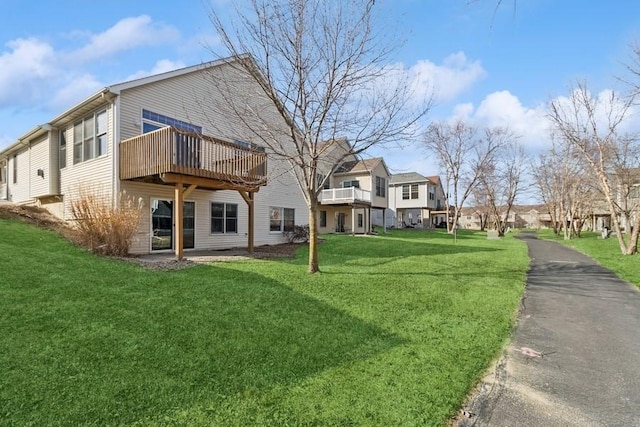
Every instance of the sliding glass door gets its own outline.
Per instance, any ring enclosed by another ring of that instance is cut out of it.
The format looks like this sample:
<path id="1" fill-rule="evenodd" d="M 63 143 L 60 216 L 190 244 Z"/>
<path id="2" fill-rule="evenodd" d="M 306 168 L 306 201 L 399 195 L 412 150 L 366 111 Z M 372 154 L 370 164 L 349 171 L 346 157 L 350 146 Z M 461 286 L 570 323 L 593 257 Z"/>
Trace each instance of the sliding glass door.
<path id="1" fill-rule="evenodd" d="M 151 246 L 151 251 L 174 250 L 174 212 L 173 210 L 174 204 L 173 200 L 151 199 L 151 225 L 152 229 Z M 183 249 L 195 248 L 195 202 L 184 202 L 183 207 L 183 224 L 184 236 Z"/>

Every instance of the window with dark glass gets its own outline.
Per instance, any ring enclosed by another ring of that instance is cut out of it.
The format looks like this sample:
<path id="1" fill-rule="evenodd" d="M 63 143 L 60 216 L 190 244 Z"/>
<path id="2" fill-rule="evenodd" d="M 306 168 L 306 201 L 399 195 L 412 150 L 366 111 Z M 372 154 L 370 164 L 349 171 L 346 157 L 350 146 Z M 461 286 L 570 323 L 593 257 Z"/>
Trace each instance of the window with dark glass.
<path id="1" fill-rule="evenodd" d="M 325 210 L 321 210 L 323 211 L 320 211 L 320 222 L 319 226 L 322 227 L 326 227 L 327 225 L 327 211 Z"/>
<path id="2" fill-rule="evenodd" d="M 379 197 L 386 197 L 386 179 L 382 177 L 376 176 L 376 196 Z"/>
<path id="3" fill-rule="evenodd" d="M 238 229 L 238 209 L 237 204 L 217 203 L 211 203 L 211 233 L 237 233 Z"/>
<path id="4" fill-rule="evenodd" d="M 294 209 L 278 207 L 270 207 L 270 231 L 274 232 L 289 231 L 294 229 L 295 223 L 295 211 Z"/>
<path id="5" fill-rule="evenodd" d="M 104 110 L 86 117 L 74 124 L 73 137 L 74 146 L 73 149 L 73 161 L 75 164 L 107 154 L 107 112 Z"/>
<path id="6" fill-rule="evenodd" d="M 61 130 L 60 132 L 59 143 L 59 168 L 61 169 L 66 167 L 66 130 Z"/>

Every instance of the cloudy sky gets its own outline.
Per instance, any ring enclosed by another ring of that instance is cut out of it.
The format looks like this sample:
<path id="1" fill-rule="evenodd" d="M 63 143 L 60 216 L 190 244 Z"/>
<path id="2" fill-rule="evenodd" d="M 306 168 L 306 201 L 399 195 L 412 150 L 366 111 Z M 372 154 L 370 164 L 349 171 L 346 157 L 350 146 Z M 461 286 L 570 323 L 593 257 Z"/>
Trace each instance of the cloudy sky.
<path id="1" fill-rule="evenodd" d="M 568 0 L 504 0 L 496 11 L 496 0 L 381 0 L 376 4 L 388 11 L 388 25 L 394 25 L 406 42 L 397 53 L 397 64 L 407 70 L 425 88 L 434 88 L 437 103 L 428 117 L 434 120 L 462 117 L 482 125 L 507 125 L 520 135 L 530 151 L 534 152 L 548 145 L 544 115 L 545 104 L 551 99 L 567 94 L 569 85 L 577 79 L 587 81 L 594 93 L 618 87 L 616 77 L 625 77 L 624 63 L 630 63 L 630 44 L 640 39 L 640 2 L 618 0 L 600 1 Z M 0 0 L 3 15 L 0 36 L 0 150 L 35 126 L 46 122 L 104 86 L 155 73 L 200 63 L 212 59 L 208 46 L 218 46 L 208 16 L 208 8 L 213 7 L 222 14 L 232 7 L 232 0 L 139 0 L 91 2 L 76 0 L 41 1 Z M 371 154 L 384 156 L 392 172 L 416 171 L 427 175 L 438 174 L 437 166 L 419 146 L 398 150 L 378 151 Z"/>

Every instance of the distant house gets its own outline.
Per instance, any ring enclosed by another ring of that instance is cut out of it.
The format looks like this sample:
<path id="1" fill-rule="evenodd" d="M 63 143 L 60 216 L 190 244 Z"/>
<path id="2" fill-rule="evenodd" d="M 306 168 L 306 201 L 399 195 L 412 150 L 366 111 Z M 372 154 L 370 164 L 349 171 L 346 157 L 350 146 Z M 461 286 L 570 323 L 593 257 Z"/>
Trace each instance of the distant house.
<path id="1" fill-rule="evenodd" d="M 237 58 L 229 58 L 130 81 L 106 87 L 42 125 L 36 126 L 0 153 L 0 199 L 45 207 L 61 218 L 72 221 L 71 203 L 78 198 L 82 188 L 89 188 L 114 205 L 122 190 L 143 201 L 146 212 L 131 249 L 136 254 L 167 251 L 181 255 L 183 250 L 212 249 L 284 243 L 283 231 L 308 222 L 307 206 L 296 182 L 283 162 L 272 157 L 256 136 L 232 110 L 224 107 L 231 96 L 245 99 L 248 107 L 260 105 L 261 111 L 269 107 L 258 84 L 236 65 Z M 282 127 L 276 111 L 273 115 L 273 129 Z M 212 80 L 234 83 L 213 85 Z"/>
<path id="2" fill-rule="evenodd" d="M 550 215 L 544 211 L 544 206 L 540 205 L 514 205 L 511 209 L 508 217 L 505 218 L 504 210 L 500 217 L 505 223 L 507 228 L 516 229 L 528 228 L 535 229 L 548 228 L 552 226 Z M 480 230 L 483 222 L 485 223 L 485 229 L 491 229 L 493 226 L 493 215 L 488 213 L 488 209 L 480 207 L 463 207 L 460 213 L 459 224 L 461 228 Z"/>
<path id="3" fill-rule="evenodd" d="M 318 229 L 320 233 L 342 233 L 363 234 L 371 232 L 374 225 L 385 226 L 383 213 L 388 208 L 389 194 L 388 190 L 389 180 L 389 173 L 383 158 L 359 159 L 354 156 L 348 156 L 324 182 L 324 186 L 319 199 L 320 204 L 319 208 Z M 382 221 L 375 220 L 382 217 Z"/>
<path id="4" fill-rule="evenodd" d="M 389 205 L 388 216 L 392 224 L 396 227 L 401 228 L 405 227 L 432 228 L 446 222 L 445 194 L 439 176 L 425 177 L 417 172 L 393 174 L 390 179 L 389 192 Z"/>

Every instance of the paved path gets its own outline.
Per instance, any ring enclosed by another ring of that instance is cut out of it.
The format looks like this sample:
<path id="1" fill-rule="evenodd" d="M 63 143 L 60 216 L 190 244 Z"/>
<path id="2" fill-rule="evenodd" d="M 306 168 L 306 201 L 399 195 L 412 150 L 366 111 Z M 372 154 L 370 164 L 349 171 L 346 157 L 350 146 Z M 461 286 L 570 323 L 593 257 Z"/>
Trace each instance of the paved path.
<path id="1" fill-rule="evenodd" d="M 495 371 L 484 380 L 477 395 L 469 403 L 468 410 L 473 416 L 460 422 L 461 426 L 640 426 L 640 293 L 635 287 L 621 280 L 589 258 L 560 244 L 536 239 L 534 235 L 523 234 L 522 238 L 528 245 L 531 263 L 523 305 L 514 335 Z"/>

